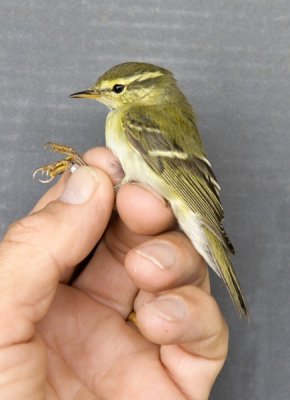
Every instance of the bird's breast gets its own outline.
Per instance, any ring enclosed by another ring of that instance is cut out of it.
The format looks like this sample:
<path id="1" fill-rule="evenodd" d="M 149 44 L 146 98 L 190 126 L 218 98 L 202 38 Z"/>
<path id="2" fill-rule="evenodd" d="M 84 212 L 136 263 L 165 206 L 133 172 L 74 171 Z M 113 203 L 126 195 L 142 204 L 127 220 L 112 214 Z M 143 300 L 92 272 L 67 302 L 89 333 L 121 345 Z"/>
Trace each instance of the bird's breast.
<path id="1" fill-rule="evenodd" d="M 121 164 L 125 174 L 125 182 L 136 181 L 149 186 L 162 196 L 168 199 L 172 195 L 172 191 L 169 191 L 169 187 L 165 181 L 151 169 L 138 152 L 133 148 L 128 139 L 122 125 L 122 115 L 120 111 L 114 110 L 108 114 L 106 125 L 106 144 L 108 148 L 110 148 Z"/>

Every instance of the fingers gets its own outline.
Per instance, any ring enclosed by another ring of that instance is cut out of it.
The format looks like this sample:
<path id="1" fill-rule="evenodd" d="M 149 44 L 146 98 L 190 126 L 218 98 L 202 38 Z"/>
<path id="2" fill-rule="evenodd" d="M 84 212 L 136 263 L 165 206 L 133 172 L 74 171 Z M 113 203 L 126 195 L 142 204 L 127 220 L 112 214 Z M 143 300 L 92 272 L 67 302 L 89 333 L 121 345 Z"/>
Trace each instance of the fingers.
<path id="1" fill-rule="evenodd" d="M 48 314 L 38 327 L 48 346 L 52 351 L 55 364 L 50 370 L 50 375 L 56 388 L 62 388 L 68 378 L 70 383 L 77 376 L 90 392 L 96 393 L 96 398 L 108 399 L 108 393 L 112 393 L 112 399 L 158 399 L 175 400 L 184 398 L 161 364 L 159 358 L 159 348 L 146 340 L 136 331 L 129 326 L 120 316 L 109 307 L 105 307 L 80 291 L 64 285 L 60 285 Z M 80 398 L 87 399 L 85 392 Z M 51 329 L 55 335 L 50 335 Z M 65 372 L 64 376 L 59 372 Z M 74 380 L 72 384 L 75 389 Z"/>
<path id="2" fill-rule="evenodd" d="M 220 340 L 223 344 L 224 335 L 227 334 L 223 318 L 213 297 L 197 287 L 193 286 L 185 286 L 183 287 L 164 291 L 148 301 L 141 304 L 135 308 L 137 314 L 138 326 L 145 336 L 155 343 L 163 345 L 178 343 L 182 343 L 182 347 L 193 354 L 211 359 L 222 358 L 227 348 L 220 348 L 216 346 Z"/>
<path id="3" fill-rule="evenodd" d="M 74 286 L 83 291 L 88 293 L 97 300 L 113 308 L 126 318 L 132 309 L 133 303 L 138 290 L 142 289 L 135 301 L 135 305 L 148 299 L 152 293 L 187 284 L 195 284 L 209 291 L 208 271 L 204 261 L 193 247 L 188 239 L 183 234 L 176 232 L 170 232 L 151 238 L 135 235 L 135 248 L 128 250 L 134 243 L 131 233 L 120 220 L 116 220 L 110 227 L 103 242 L 99 246 L 87 267 L 75 282 Z"/>
<path id="4" fill-rule="evenodd" d="M 0 292 L 0 312 L 2 316 L 0 331 L 0 345 L 4 343 L 13 343 L 28 339 L 33 333 L 33 323 L 43 317 L 53 297 L 59 280 L 64 276 L 89 253 L 99 239 L 105 229 L 111 214 L 114 198 L 113 188 L 110 180 L 102 171 L 87 167 L 81 167 L 68 180 L 61 197 L 40 211 L 34 213 L 13 224 L 9 229 L 0 245 L 0 261 L 1 269 Z"/>
<path id="5" fill-rule="evenodd" d="M 74 286 L 83 291 L 104 304 L 108 305 L 116 310 L 125 318 L 131 313 L 134 298 L 138 290 L 138 288 L 124 267 L 124 260 L 129 250 L 144 242 L 149 239 L 151 235 L 159 233 L 168 228 L 174 223 L 174 218 L 171 210 L 163 199 L 145 188 L 136 184 L 128 184 L 120 189 L 117 196 L 117 206 L 120 217 L 111 222 L 106 232 L 105 238 L 99 245 L 97 250 L 85 269 L 75 281 Z M 154 215 L 159 215 L 157 220 Z"/>
<path id="6" fill-rule="evenodd" d="M 161 197 L 155 192 L 146 187 L 139 184 L 131 183 L 121 187 L 118 193 L 116 201 L 118 212 L 121 219 L 132 232 L 142 235 L 154 235 L 169 229 L 173 227 L 176 222 L 170 205 Z"/>
<path id="7" fill-rule="evenodd" d="M 140 245 L 128 252 L 125 261 L 125 266 L 131 278 L 140 289 L 150 292 L 155 292 L 178 286 L 190 284 L 198 285 L 205 290 L 210 291 L 207 267 L 203 259 L 197 252 L 192 245 L 189 239 L 183 234 L 179 232 L 167 232 Z"/>
<path id="8" fill-rule="evenodd" d="M 120 184 L 121 179 L 125 176 L 120 163 L 114 155 L 113 155 L 112 151 L 105 147 L 97 147 L 87 150 L 83 157 L 88 164 L 89 165 L 94 166 L 103 170 L 109 175 L 112 181 L 113 185 Z"/>
<path id="9" fill-rule="evenodd" d="M 224 363 L 228 348 L 228 328 L 213 297 L 198 287 L 190 286 L 170 290 L 162 293 L 153 299 L 136 307 L 136 312 L 139 330 L 146 338 L 154 343 L 161 345 L 160 355 L 161 361 L 177 385 L 188 398 L 201 399 L 208 399 L 211 388 Z"/>

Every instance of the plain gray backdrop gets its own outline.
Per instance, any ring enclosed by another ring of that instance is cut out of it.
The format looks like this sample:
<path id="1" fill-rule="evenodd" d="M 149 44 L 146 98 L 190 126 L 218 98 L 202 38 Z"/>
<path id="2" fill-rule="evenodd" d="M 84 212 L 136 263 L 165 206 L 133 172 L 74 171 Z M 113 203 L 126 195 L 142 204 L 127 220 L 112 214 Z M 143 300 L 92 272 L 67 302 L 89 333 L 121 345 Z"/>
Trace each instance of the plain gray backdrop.
<path id="1" fill-rule="evenodd" d="M 0 226 L 2 234 L 7 224 L 28 212 L 39 197 L 47 188 L 32 180 L 32 172 L 36 167 L 53 159 L 42 147 L 47 141 L 52 140 L 71 145 L 82 151 L 103 143 L 104 122 L 108 110 L 95 102 L 70 100 L 68 94 L 88 88 L 109 67 L 124 61 L 145 61 L 155 63 L 172 70 L 198 114 L 200 130 L 209 157 L 223 189 L 222 198 L 226 215 L 225 226 L 236 248 L 235 264 L 250 307 L 251 318 L 249 322 L 239 320 L 224 287 L 217 278 L 212 277 L 213 291 L 229 323 L 231 334 L 230 350 L 227 362 L 213 390 L 212 399 L 253 400 L 257 399 L 286 400 L 290 398 L 290 302 L 289 298 L 290 194 L 290 5 L 289 0 L 186 0 L 135 1 L 51 0 L 1 0 L 0 5 L 0 127 L 1 131 L 0 144 L 1 165 L 0 172 Z"/>

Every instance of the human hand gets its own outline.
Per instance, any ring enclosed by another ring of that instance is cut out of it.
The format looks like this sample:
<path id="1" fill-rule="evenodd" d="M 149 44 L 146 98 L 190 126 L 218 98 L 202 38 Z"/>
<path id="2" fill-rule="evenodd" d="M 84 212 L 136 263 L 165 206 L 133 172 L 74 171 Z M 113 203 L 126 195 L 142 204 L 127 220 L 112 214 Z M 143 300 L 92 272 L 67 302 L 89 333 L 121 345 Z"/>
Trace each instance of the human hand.
<path id="1" fill-rule="evenodd" d="M 226 357 L 228 341 L 227 326 L 210 291 L 208 271 L 204 262 L 184 235 L 173 230 L 174 219 L 170 209 L 161 198 L 137 184 L 128 184 L 120 188 L 116 200 L 119 216 L 111 217 L 114 201 L 113 184 L 120 180 L 120 171 L 112 154 L 106 148 L 96 148 L 86 153 L 86 161 L 95 167 L 82 167 L 70 177 L 66 175 L 42 197 L 30 215 L 15 223 L 9 228 L 0 246 L 0 398 L 7 400 L 61 399 L 65 400 L 118 399 L 153 400 L 206 399 Z M 86 267 L 72 284 L 68 285 L 74 269 L 90 252 L 98 241 L 98 246 Z M 126 319 L 133 309 L 137 312 L 138 330 Z"/>

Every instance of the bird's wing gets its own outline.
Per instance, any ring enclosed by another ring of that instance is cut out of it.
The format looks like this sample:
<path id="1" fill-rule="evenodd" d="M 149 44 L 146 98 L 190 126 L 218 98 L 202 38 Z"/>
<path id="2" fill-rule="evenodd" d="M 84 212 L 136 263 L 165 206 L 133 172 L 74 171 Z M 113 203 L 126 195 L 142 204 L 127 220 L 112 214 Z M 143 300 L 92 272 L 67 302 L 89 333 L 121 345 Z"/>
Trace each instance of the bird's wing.
<path id="1" fill-rule="evenodd" d="M 210 165 L 201 148 L 193 145 L 201 144 L 195 123 L 191 124 L 179 118 L 175 121 L 170 121 L 166 112 L 160 119 L 160 114 L 165 110 L 151 110 L 146 114 L 143 109 L 135 110 L 131 108 L 123 117 L 123 129 L 131 145 L 143 158 L 155 173 L 161 176 L 176 192 L 185 202 L 192 211 L 198 214 L 206 227 L 211 230 L 229 251 L 234 253 L 234 249 L 222 226 L 223 210 L 219 197 L 220 188 Z M 178 135 L 173 130 L 179 129 Z M 162 126 L 156 121 L 162 121 Z"/>

